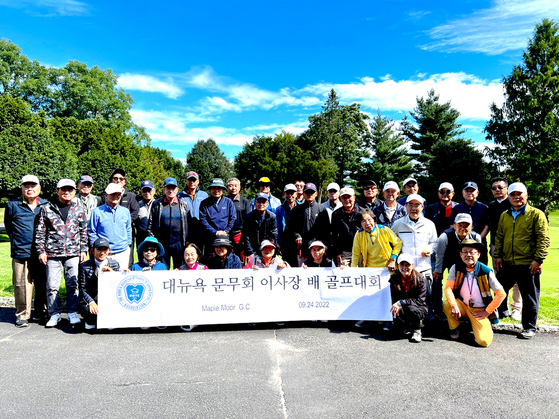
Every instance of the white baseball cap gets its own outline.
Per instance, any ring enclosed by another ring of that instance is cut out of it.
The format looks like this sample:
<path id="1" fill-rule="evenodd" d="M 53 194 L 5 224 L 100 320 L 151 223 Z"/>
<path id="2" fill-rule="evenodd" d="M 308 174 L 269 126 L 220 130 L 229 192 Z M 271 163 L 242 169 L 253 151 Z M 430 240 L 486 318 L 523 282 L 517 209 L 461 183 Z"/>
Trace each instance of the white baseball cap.
<path id="1" fill-rule="evenodd" d="M 438 189 L 439 191 L 445 188 L 451 190 L 453 193 L 454 191 L 454 189 L 452 184 L 448 182 L 444 182 L 440 184 Z"/>
<path id="2" fill-rule="evenodd" d="M 402 185 L 404 186 L 408 183 L 412 181 L 413 182 L 417 184 L 418 183 L 416 179 L 411 177 L 406 179 L 405 179 Z"/>
<path id="3" fill-rule="evenodd" d="M 395 181 L 389 181 L 384 184 L 383 191 L 385 191 L 388 189 L 393 189 L 399 192 L 400 192 L 400 189 L 398 185 Z"/>
<path id="4" fill-rule="evenodd" d="M 403 262 L 409 262 L 407 263 L 412 264 L 414 263 L 414 259 L 412 255 L 405 253 L 403 253 L 398 256 L 397 263 L 399 264 Z"/>
<path id="5" fill-rule="evenodd" d="M 518 191 L 522 193 L 526 193 L 527 195 L 527 190 L 526 186 L 522 183 L 518 182 L 515 182 L 510 185 L 508 189 L 508 195 L 509 195 L 513 192 Z"/>
<path id="6" fill-rule="evenodd" d="M 422 197 L 418 194 L 411 194 L 407 197 L 406 202 L 407 203 L 408 203 L 414 200 L 416 200 L 420 202 L 422 204 L 424 204 L 425 201 L 423 197 Z"/>
<path id="7" fill-rule="evenodd" d="M 32 183 L 39 184 L 39 180 L 37 176 L 33 175 L 25 175 L 21 180 L 20 186 L 26 183 Z"/>
<path id="8" fill-rule="evenodd" d="M 113 183 L 111 183 L 106 187 L 105 192 L 105 193 L 109 195 L 115 193 L 121 193 L 123 192 L 122 188 L 119 184 Z"/>
<path id="9" fill-rule="evenodd" d="M 466 213 L 460 213 L 456 215 L 455 219 L 455 223 L 468 222 L 470 225 L 474 223 L 473 222 L 471 215 Z"/>
<path id="10" fill-rule="evenodd" d="M 333 189 L 337 190 L 335 191 L 340 191 L 340 188 L 338 184 L 334 182 L 327 185 L 327 191 L 329 191 Z"/>
<path id="11" fill-rule="evenodd" d="M 74 181 L 71 179 L 61 179 L 57 184 L 57 189 L 59 189 L 63 187 L 70 186 L 75 189 L 76 189 L 76 185 Z"/>

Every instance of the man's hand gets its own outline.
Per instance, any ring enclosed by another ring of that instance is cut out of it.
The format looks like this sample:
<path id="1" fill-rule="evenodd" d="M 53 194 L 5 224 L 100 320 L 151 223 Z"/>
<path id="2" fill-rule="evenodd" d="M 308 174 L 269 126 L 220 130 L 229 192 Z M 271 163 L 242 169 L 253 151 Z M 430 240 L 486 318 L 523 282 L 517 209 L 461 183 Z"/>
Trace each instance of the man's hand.
<path id="1" fill-rule="evenodd" d="M 501 258 L 497 258 L 499 259 L 494 259 L 494 262 L 495 272 L 498 272 L 501 267 L 503 263 Z"/>
<path id="2" fill-rule="evenodd" d="M 100 270 L 103 272 L 114 272 L 114 271 L 111 267 L 107 266 L 105 266 Z"/>
<path id="3" fill-rule="evenodd" d="M 490 313 L 489 313 L 485 310 L 481 311 L 473 311 L 471 312 L 473 317 L 478 320 L 482 320 L 488 317 Z"/>
<path id="4" fill-rule="evenodd" d="M 89 309 L 90 313 L 94 314 L 98 314 L 98 312 L 99 312 L 97 303 L 93 302 L 89 303 Z"/>
<path id="5" fill-rule="evenodd" d="M 430 257 L 432 252 L 429 250 L 424 250 L 421 252 L 421 256 L 424 257 Z"/>
<path id="6" fill-rule="evenodd" d="M 438 281 L 438 280 L 442 280 L 443 278 L 443 274 L 438 272 L 433 272 L 433 278 Z"/>
<path id="7" fill-rule="evenodd" d="M 87 252 L 82 252 L 80 255 L 80 263 L 84 263 L 87 259 Z"/>
<path id="8" fill-rule="evenodd" d="M 222 230 L 216 232 L 216 236 L 229 236 L 227 235 L 229 234 L 224 231 L 220 231 Z"/>
<path id="9" fill-rule="evenodd" d="M 46 253 L 43 253 L 39 255 L 39 259 L 40 263 L 42 263 L 44 265 L 48 264 L 47 263 L 47 257 Z"/>
<path id="10" fill-rule="evenodd" d="M 458 319 L 462 316 L 461 315 L 460 311 L 457 305 L 455 306 L 451 306 L 451 316 L 456 319 Z"/>
<path id="11" fill-rule="evenodd" d="M 388 263 L 388 268 L 390 272 L 394 271 L 395 270 L 396 262 L 394 258 L 390 258 L 389 262 Z"/>
<path id="12" fill-rule="evenodd" d="M 296 238 L 295 240 L 298 247 L 300 248 L 302 245 L 302 238 Z"/>
<path id="13" fill-rule="evenodd" d="M 541 264 L 536 261 L 532 261 L 531 265 L 530 266 L 530 272 L 533 274 L 541 273 L 542 269 L 542 264 Z"/>

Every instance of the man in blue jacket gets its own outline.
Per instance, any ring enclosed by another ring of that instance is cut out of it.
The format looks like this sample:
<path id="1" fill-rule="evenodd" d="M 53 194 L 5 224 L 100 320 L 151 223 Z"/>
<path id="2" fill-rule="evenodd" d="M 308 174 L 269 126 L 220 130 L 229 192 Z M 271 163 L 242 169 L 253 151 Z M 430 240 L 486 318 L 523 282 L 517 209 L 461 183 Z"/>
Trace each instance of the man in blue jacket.
<path id="1" fill-rule="evenodd" d="M 6 209 L 4 221 L 7 233 L 10 239 L 13 276 L 12 277 L 16 309 L 16 327 L 27 327 L 30 319 L 33 293 L 33 287 L 35 284 L 35 303 L 34 320 L 43 321 L 46 315 L 46 277 L 45 266 L 39 263 L 34 244 L 35 230 L 41 209 L 47 202 L 39 197 L 41 190 L 39 179 L 33 175 L 25 175 L 21 181 L 22 197 L 9 202 Z"/>
<path id="2" fill-rule="evenodd" d="M 212 245 L 217 238 L 229 237 L 228 236 L 235 223 L 237 211 L 232 200 L 227 197 L 223 196 L 226 189 L 225 185 L 222 179 L 218 178 L 213 178 L 209 186 L 211 196 L 202 201 L 200 208 L 200 220 L 203 228 L 204 242 L 204 254 L 208 260 L 212 249 Z"/>

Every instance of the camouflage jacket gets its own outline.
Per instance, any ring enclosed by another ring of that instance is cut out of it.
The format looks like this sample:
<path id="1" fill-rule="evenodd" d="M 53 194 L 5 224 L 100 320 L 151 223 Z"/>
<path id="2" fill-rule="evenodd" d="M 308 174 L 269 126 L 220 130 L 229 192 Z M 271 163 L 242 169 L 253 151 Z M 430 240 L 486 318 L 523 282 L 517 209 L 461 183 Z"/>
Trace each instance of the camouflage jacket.
<path id="1" fill-rule="evenodd" d="M 39 255 L 46 253 L 48 257 L 60 257 L 79 256 L 81 252 L 88 252 L 88 244 L 87 221 L 85 211 L 77 204 L 72 201 L 65 224 L 57 206 L 50 202 L 42 207 L 36 233 L 36 248 Z"/>

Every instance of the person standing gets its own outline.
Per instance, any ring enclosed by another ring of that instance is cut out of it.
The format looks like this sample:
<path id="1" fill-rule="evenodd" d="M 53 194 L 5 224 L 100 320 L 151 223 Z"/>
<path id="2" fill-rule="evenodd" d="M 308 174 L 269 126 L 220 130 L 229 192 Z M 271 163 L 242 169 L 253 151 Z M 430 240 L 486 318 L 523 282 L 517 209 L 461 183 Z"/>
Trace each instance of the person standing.
<path id="1" fill-rule="evenodd" d="M 458 204 L 452 200 L 454 196 L 454 189 L 452 184 L 448 182 L 444 182 L 439 185 L 438 193 L 439 201 L 428 206 L 425 212 L 425 216 L 433 222 L 437 229 L 437 235 L 440 236 L 443 232 L 451 227 L 450 219 L 451 217 L 453 208 Z"/>
<path id="2" fill-rule="evenodd" d="M 304 190 L 305 184 L 306 184 L 304 180 L 299 179 L 294 182 L 296 189 L 295 199 L 297 203 L 297 204 L 301 204 L 305 202 L 304 195 Z"/>
<path id="3" fill-rule="evenodd" d="M 264 193 L 267 196 L 269 203 L 268 209 L 274 213 L 277 208 L 281 206 L 281 202 L 278 198 L 274 197 L 271 193 L 271 187 L 273 186 L 273 182 L 267 177 L 261 177 L 258 181 L 256 185 L 258 188 L 260 193 Z M 251 202 L 251 209 L 254 210 L 255 208 L 255 198 Z"/>
<path id="4" fill-rule="evenodd" d="M 371 180 L 366 180 L 362 183 L 363 185 L 363 191 L 365 199 L 359 204 L 361 208 L 368 208 L 372 211 L 377 207 L 383 204 L 384 202 L 378 198 L 379 189 L 375 181 Z"/>
<path id="5" fill-rule="evenodd" d="M 490 230 L 490 253 L 493 258 L 494 252 L 496 234 L 501 214 L 511 208 L 511 204 L 508 198 L 508 183 L 503 177 L 497 177 L 492 180 L 492 193 L 495 199 L 494 201 L 490 202 L 488 206 L 489 210 Z M 517 283 L 513 286 L 512 305 L 512 312 L 510 316 L 513 320 L 521 321 L 522 299 Z M 497 271 L 496 275 L 499 282 L 501 274 Z M 494 258 L 493 260 L 493 267 L 495 270 Z"/>
<path id="6" fill-rule="evenodd" d="M 261 192 L 256 195 L 255 202 L 256 209 L 248 214 L 243 232 L 246 249 L 245 250 L 245 259 L 258 251 L 263 240 L 272 239 L 277 240 L 278 234 L 278 229 L 276 216 L 273 212 L 268 210 L 268 196 L 264 193 Z"/>
<path id="7" fill-rule="evenodd" d="M 406 179 L 405 179 L 402 185 L 403 185 L 403 192 L 407 195 L 397 200 L 398 203 L 404 206 L 406 205 L 407 201 L 407 196 L 411 195 L 412 194 L 418 194 L 419 192 L 419 187 L 418 183 L 416 179 L 411 177 Z"/>
<path id="8" fill-rule="evenodd" d="M 191 225 L 189 226 L 190 234 L 190 240 L 196 243 L 199 247 L 203 247 L 203 229 L 200 220 L 199 211 L 201 202 L 209 196 L 207 193 L 199 188 L 200 181 L 199 176 L 196 172 L 191 171 L 187 173 L 185 181 L 186 185 L 184 190 L 180 191 L 177 195 L 179 199 L 183 200 L 187 203 L 191 220 Z"/>
<path id="9" fill-rule="evenodd" d="M 211 196 L 202 201 L 200 208 L 200 218 L 204 231 L 204 242 L 205 246 L 203 252 L 207 260 L 213 248 L 213 244 L 217 238 L 223 238 L 228 237 L 230 232 L 234 225 L 236 218 L 237 211 L 233 201 L 223 195 L 226 188 L 221 178 L 213 178 L 209 186 Z"/>
<path id="10" fill-rule="evenodd" d="M 284 188 L 284 197 L 285 199 L 282 205 L 276 209 L 275 215 L 276 214 L 278 229 L 278 243 L 282 251 L 284 259 L 292 266 L 297 266 L 297 260 L 296 256 L 297 252 L 297 248 L 294 239 L 293 232 L 289 228 L 294 209 L 298 204 L 295 197 L 297 189 L 294 184 L 287 184 Z"/>
<path id="11" fill-rule="evenodd" d="M 98 207 L 98 206 L 102 205 L 102 201 L 101 197 L 91 194 L 93 186 L 93 180 L 91 176 L 87 175 L 83 175 L 77 182 L 77 189 L 79 190 L 79 194 L 74 197 L 74 201 L 83 208 L 86 214 L 87 220 L 89 221 L 93 209 Z"/>
<path id="12" fill-rule="evenodd" d="M 342 203 L 342 207 L 334 211 L 332 215 L 331 228 L 331 239 L 329 253 L 331 257 L 337 264 L 337 266 L 345 266 L 349 267 L 351 263 L 353 243 L 355 235 L 361 227 L 360 223 L 356 220 L 361 208 L 355 201 L 355 193 L 353 188 L 341 188 L 340 197 Z"/>
<path id="13" fill-rule="evenodd" d="M 129 260 L 128 264 L 120 264 L 121 268 L 131 267 L 134 262 L 134 256 L 133 251 L 135 244 L 135 239 L 136 235 L 135 226 L 136 225 L 139 213 L 139 203 L 136 194 L 126 189 L 127 179 L 125 170 L 121 168 L 116 168 L 113 172 L 110 178 L 110 182 L 120 185 L 122 189 L 122 196 L 119 204 L 120 206 L 128 209 L 130 213 L 132 225 L 132 235 L 131 250 L 129 256 Z"/>
<path id="14" fill-rule="evenodd" d="M 91 248 L 98 238 L 104 238 L 108 240 L 110 244 L 110 249 L 109 258 L 118 262 L 121 269 L 128 266 L 130 258 L 132 239 L 132 224 L 130 211 L 120 205 L 122 194 L 122 188 L 119 184 L 111 183 L 105 188 L 105 204 L 93 210 L 89 221 L 88 228 L 89 239 Z"/>
<path id="15" fill-rule="evenodd" d="M 165 196 L 156 200 L 152 205 L 150 216 L 148 223 L 148 234 L 153 237 L 157 238 L 164 248 L 164 253 L 161 257 L 161 261 L 164 262 L 168 269 L 171 269 L 171 260 L 172 258 L 174 268 L 178 268 L 182 263 L 184 250 L 189 236 L 189 228 L 192 221 L 190 214 L 189 207 L 186 201 L 178 198 L 178 185 L 176 179 L 169 177 L 164 180 L 164 192 Z"/>
<path id="16" fill-rule="evenodd" d="M 137 229 L 137 239 L 139 243 L 142 243 L 149 235 L 147 230 L 148 226 L 149 216 L 151 211 L 151 207 L 155 199 L 156 190 L 152 181 L 148 180 L 144 180 L 141 184 L 141 192 L 142 198 L 139 202 L 139 208 L 138 217 L 136 225 Z"/>
<path id="17" fill-rule="evenodd" d="M 78 272 L 79 264 L 86 261 L 88 249 L 87 219 L 85 212 L 79 205 L 72 201 L 76 192 L 76 185 L 72 179 L 61 179 L 57 185 L 58 202 L 46 204 L 42 207 L 37 228 L 36 244 L 39 261 L 46 266 L 47 278 L 47 305 L 50 318 L 45 327 L 54 327 L 60 322 L 61 318 L 58 296 L 62 271 L 63 269 L 66 288 L 68 321 L 73 325 L 80 323 L 78 315 Z"/>
<path id="18" fill-rule="evenodd" d="M 517 282 L 523 301 L 522 320 L 523 330 L 520 335 L 523 339 L 530 339 L 535 335 L 539 307 L 540 285 L 540 279 L 543 263 L 548 254 L 550 244 L 548 223 L 544 213 L 528 204 L 528 194 L 526 186 L 522 183 L 517 182 L 510 185 L 507 193 L 512 207 L 501 215 L 496 236 L 494 257 L 496 269 L 500 272 L 503 287 L 506 294 Z M 505 299 L 501 305 L 500 312 L 506 316 L 507 307 Z"/>
<path id="19" fill-rule="evenodd" d="M 397 183 L 393 181 L 385 182 L 383 189 L 383 195 L 385 199 L 384 203 L 376 207 L 373 211 L 374 215 L 377 217 L 378 223 L 390 228 L 395 221 L 406 216 L 406 211 L 405 206 L 396 201 L 396 199 L 400 193 Z"/>
<path id="20" fill-rule="evenodd" d="M 47 201 L 39 197 L 41 190 L 39 179 L 33 175 L 25 175 L 21 181 L 22 197 L 9 202 L 6 208 L 4 222 L 7 234 L 10 240 L 10 252 L 12 260 L 12 280 L 16 310 L 16 319 L 15 326 L 20 327 L 28 327 L 31 316 L 33 292 L 33 287 L 35 287 L 34 319 L 41 321 L 46 317 L 46 273 L 44 265 L 39 262 L 38 257 L 34 243 L 35 239 L 35 230 L 42 207 L 47 204 Z"/>
<path id="21" fill-rule="evenodd" d="M 429 311 L 426 320 L 432 327 L 435 319 L 432 294 L 433 290 L 433 280 L 431 262 L 430 257 L 433 251 L 433 247 L 437 240 L 437 235 L 436 228 L 433 222 L 424 217 L 423 213 L 424 205 L 424 200 L 419 194 L 410 194 L 407 198 L 406 206 L 407 216 L 398 220 L 392 225 L 392 229 L 403 242 L 402 252 L 411 255 L 414 259 L 414 263 L 415 269 L 425 277 L 427 281 L 427 303 Z"/>
<path id="22" fill-rule="evenodd" d="M 232 200 L 236 210 L 236 217 L 234 225 L 229 234 L 230 240 L 233 246 L 233 252 L 241 258 L 243 249 L 242 236 L 243 226 L 247 216 L 250 211 L 250 201 L 246 198 L 240 195 L 241 185 L 239 179 L 235 178 L 229 178 L 227 182 L 228 197 Z"/>
<path id="23" fill-rule="evenodd" d="M 329 218 L 330 222 L 332 218 L 332 213 L 337 209 L 342 207 L 339 197 L 340 197 L 340 186 L 336 183 L 330 183 L 327 187 L 328 200 L 322 204 L 326 208 Z"/>
<path id="24" fill-rule="evenodd" d="M 467 213 L 471 215 L 473 223 L 473 230 L 477 233 L 481 235 L 483 244 L 486 245 L 486 237 L 489 231 L 489 214 L 487 205 L 484 204 L 478 201 L 479 191 L 477 184 L 474 182 L 466 182 L 463 186 L 462 193 L 464 198 L 463 202 L 455 206 L 452 210 L 450 224 L 454 224 L 456 215 L 462 213 Z"/>

